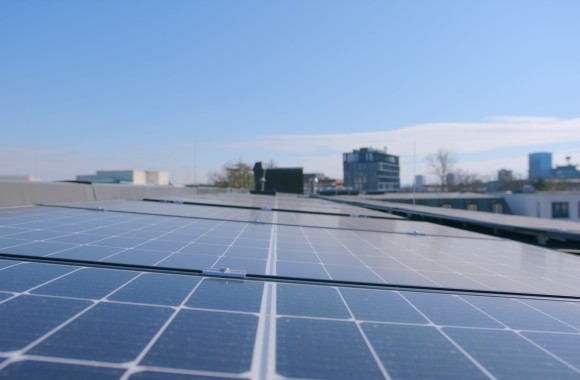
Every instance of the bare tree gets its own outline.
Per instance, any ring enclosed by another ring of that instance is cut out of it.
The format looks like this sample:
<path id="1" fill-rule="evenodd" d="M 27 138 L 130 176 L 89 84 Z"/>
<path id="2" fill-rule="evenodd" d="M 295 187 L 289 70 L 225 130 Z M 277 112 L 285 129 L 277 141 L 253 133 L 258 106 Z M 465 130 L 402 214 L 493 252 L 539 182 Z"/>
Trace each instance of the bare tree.
<path id="1" fill-rule="evenodd" d="M 453 170 L 454 184 L 447 184 L 449 189 L 453 191 L 468 191 L 475 192 L 479 191 L 484 181 L 479 174 L 473 172 L 469 172 L 461 169 Z"/>
<path id="2" fill-rule="evenodd" d="M 453 168 L 456 163 L 456 159 L 454 155 L 451 151 L 444 149 L 440 149 L 435 153 L 428 154 L 425 158 L 431 170 L 431 172 L 439 178 L 441 185 L 441 191 L 444 191 L 446 187 L 448 174 L 451 173 Z"/>
<path id="3" fill-rule="evenodd" d="M 221 171 L 217 172 L 213 172 L 208 175 L 209 182 L 219 187 L 244 188 L 252 188 L 254 184 L 253 173 L 253 168 L 240 160 L 237 162 L 231 162 L 224 165 Z"/>

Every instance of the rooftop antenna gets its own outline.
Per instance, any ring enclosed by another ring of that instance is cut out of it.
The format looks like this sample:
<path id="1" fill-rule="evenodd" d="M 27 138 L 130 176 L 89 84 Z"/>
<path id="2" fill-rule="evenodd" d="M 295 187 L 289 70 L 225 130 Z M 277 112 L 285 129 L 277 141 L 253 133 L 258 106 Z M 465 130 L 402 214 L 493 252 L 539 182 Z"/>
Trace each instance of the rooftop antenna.
<path id="1" fill-rule="evenodd" d="M 197 185 L 197 135 L 195 130 L 194 129 L 193 140 L 193 181 L 194 185 Z"/>
<path id="2" fill-rule="evenodd" d="M 416 176 L 415 163 L 416 143 L 414 138 L 413 140 L 413 184 L 412 189 L 413 193 L 412 200 L 413 205 L 417 204 L 416 203 L 415 195 L 416 187 Z"/>

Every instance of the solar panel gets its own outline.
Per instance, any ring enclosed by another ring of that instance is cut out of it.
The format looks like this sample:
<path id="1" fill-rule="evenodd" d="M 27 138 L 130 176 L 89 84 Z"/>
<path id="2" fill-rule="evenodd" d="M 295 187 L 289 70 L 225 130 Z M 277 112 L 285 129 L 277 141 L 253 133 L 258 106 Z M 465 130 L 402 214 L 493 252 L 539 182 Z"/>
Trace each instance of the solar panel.
<path id="1" fill-rule="evenodd" d="M 463 378 L 536 377 L 578 378 L 580 374 L 580 276 L 580 258 L 550 250 L 417 222 L 422 232 L 408 233 L 405 221 L 398 221 L 270 211 L 270 223 L 237 220 L 221 210 L 198 217 L 123 210 L 104 211 L 59 207 L 23 207 L 0 211 L 0 378 L 52 377 L 133 379 L 270 378 L 382 378 L 459 377 Z M 225 267 L 247 271 L 246 279 L 203 277 L 202 269 Z M 329 217 L 353 221 L 339 227 L 329 226 Z M 198 206 L 168 204 L 173 210 L 194 209 Z M 284 214 L 296 223 L 278 223 Z M 140 202 L 129 202 L 132 209 Z"/>
<path id="2" fill-rule="evenodd" d="M 578 301 L 472 295 L 445 294 L 417 291 L 400 291 L 329 285 L 207 278 L 197 276 L 153 273 L 123 270 L 111 271 L 102 283 L 115 283 L 95 289 L 95 279 L 88 272 L 103 269 L 10 261 L 2 261 L 3 268 L 0 272 L 0 319 L 5 329 L 0 340 L 0 377 L 55 375 L 125 378 L 150 378 L 178 375 L 258 378 L 273 375 L 304 378 L 369 377 L 417 378 L 454 376 L 476 378 L 511 376 L 530 377 L 578 377 L 577 349 L 580 332 L 577 318 L 580 308 Z M 17 271 L 20 278 L 28 279 L 28 285 L 15 288 L 10 282 Z M 49 275 L 38 281 L 32 271 L 22 271 L 27 267 L 45 270 Z M 78 289 L 71 293 L 63 290 L 71 287 Z"/>
<path id="3" fill-rule="evenodd" d="M 257 275 L 277 275 L 313 279 L 328 279 L 353 282 L 543 294 L 577 295 L 580 291 L 580 264 L 577 257 L 501 239 L 482 237 L 476 233 L 435 235 L 395 232 L 389 233 L 351 229 L 320 228 L 284 225 L 110 212 L 96 212 L 87 210 L 52 208 L 54 215 L 41 208 L 38 213 L 13 214 L 0 220 L 0 248 L 4 254 L 112 263 L 201 270 L 212 267 L 229 267 Z M 432 224 L 416 222 L 424 230 L 438 231 Z M 382 223 L 404 223 L 386 220 Z M 74 226 L 74 232 L 70 232 L 70 226 Z"/>

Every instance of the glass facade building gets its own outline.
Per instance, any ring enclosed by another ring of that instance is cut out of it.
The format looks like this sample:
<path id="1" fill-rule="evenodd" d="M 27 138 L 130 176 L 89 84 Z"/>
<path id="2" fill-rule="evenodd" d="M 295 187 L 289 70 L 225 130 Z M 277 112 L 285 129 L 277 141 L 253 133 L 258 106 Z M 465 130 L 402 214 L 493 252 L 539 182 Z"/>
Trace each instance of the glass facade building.
<path id="1" fill-rule="evenodd" d="M 399 191 L 400 187 L 400 174 L 399 157 L 394 155 L 389 155 L 386 151 L 369 148 L 361 148 L 352 152 L 343 154 L 344 186 L 362 192 L 388 192 Z"/>

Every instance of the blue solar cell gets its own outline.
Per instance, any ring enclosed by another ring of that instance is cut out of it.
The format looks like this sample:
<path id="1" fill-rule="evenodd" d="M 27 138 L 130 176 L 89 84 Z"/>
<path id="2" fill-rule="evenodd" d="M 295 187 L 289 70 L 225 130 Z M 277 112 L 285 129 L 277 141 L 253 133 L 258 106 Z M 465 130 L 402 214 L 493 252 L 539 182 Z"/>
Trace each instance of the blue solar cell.
<path id="1" fill-rule="evenodd" d="M 403 296 L 409 300 L 434 323 L 440 325 L 478 327 L 503 328 L 503 326 L 455 295 L 445 294 L 411 292 L 403 292 Z"/>
<path id="2" fill-rule="evenodd" d="M 228 267 L 232 269 L 240 270 L 244 270 L 252 274 L 265 274 L 266 264 L 266 260 L 251 259 L 232 257 L 222 257 L 215 265 L 215 267 Z"/>
<path id="3" fill-rule="evenodd" d="M 347 319 L 351 317 L 336 288 L 315 286 L 286 284 L 279 284 L 276 286 L 277 304 L 277 313 L 281 315 L 288 315 Z"/>
<path id="4" fill-rule="evenodd" d="M 0 301 L 4 300 L 11 297 L 13 295 L 9 293 L 0 292 Z"/>
<path id="5" fill-rule="evenodd" d="M 318 279 L 330 279 L 330 277 L 321 264 L 292 262 L 278 261 L 276 264 L 276 274 L 280 276 L 295 277 L 301 278 Z"/>
<path id="6" fill-rule="evenodd" d="M 42 242 L 33 242 L 25 244 L 16 246 L 8 248 L 4 248 L 3 251 L 10 254 L 24 255 L 37 256 L 45 256 L 61 251 L 76 247 L 78 245 L 64 243 Z"/>
<path id="7" fill-rule="evenodd" d="M 235 234 L 231 234 L 230 236 L 225 235 L 216 236 L 212 236 L 208 234 L 201 237 L 197 240 L 197 242 L 207 244 L 225 245 L 229 245 L 233 242 L 235 238 Z"/>
<path id="8" fill-rule="evenodd" d="M 27 231 L 27 229 L 12 227 L 6 227 L 0 226 L 0 236 L 10 235 L 13 234 L 25 232 Z M 0 219 L 0 224 L 2 224 L 2 222 Z"/>
<path id="9" fill-rule="evenodd" d="M 560 322 L 555 319 L 532 308 L 514 299 L 494 297 L 461 296 L 470 303 L 481 309 L 504 324 L 514 329 L 548 331 L 577 332 L 573 328 Z M 523 314 L 527 317 L 522 318 Z"/>
<path id="10" fill-rule="evenodd" d="M 259 312 L 263 293 L 264 284 L 260 282 L 239 280 L 213 279 L 204 279 L 186 303 L 187 306 L 191 307 L 209 309 L 227 310 L 247 312 Z"/>
<path id="11" fill-rule="evenodd" d="M 213 256 L 197 254 L 186 254 L 174 253 L 169 256 L 162 261 L 157 264 L 157 266 L 164 267 L 174 268 L 193 269 L 202 270 L 206 268 L 214 267 L 214 265 L 219 258 L 218 256 Z"/>
<path id="12" fill-rule="evenodd" d="M 110 247 L 127 248 L 131 248 L 146 242 L 148 239 L 141 239 L 122 237 L 111 237 L 99 241 L 99 242 L 94 244 L 94 245 Z"/>
<path id="13" fill-rule="evenodd" d="M 115 254 L 106 258 L 101 261 L 106 262 L 128 264 L 143 265 L 147 265 L 152 266 L 163 260 L 171 255 L 171 252 L 166 252 L 150 251 L 139 249 L 131 249 Z"/>
<path id="14" fill-rule="evenodd" d="M 344 254 L 322 253 L 317 253 L 323 264 L 339 265 L 354 266 L 359 266 L 363 265 L 360 260 L 356 257 L 352 255 L 348 254 Z"/>
<path id="15" fill-rule="evenodd" d="M 218 256 L 223 254 L 227 250 L 228 246 L 220 244 L 212 244 L 192 243 L 182 248 L 179 252 L 182 253 L 200 254 L 207 255 L 213 255 Z"/>
<path id="16" fill-rule="evenodd" d="M 30 354 L 56 357 L 121 363 L 134 360 L 145 347 L 150 340 L 172 314 L 173 310 L 168 308 L 109 303 L 101 303 L 80 316 L 32 349 Z M 86 344 L 76 344 L 82 341 Z"/>
<path id="17" fill-rule="evenodd" d="M 187 243 L 183 242 L 166 240 L 152 240 L 142 244 L 138 246 L 139 249 L 148 250 L 160 251 L 167 252 L 176 252 L 183 248 Z"/>
<path id="18" fill-rule="evenodd" d="M 10 252 L 6 249 L 10 247 L 11 247 L 25 244 L 30 242 L 28 240 L 16 239 L 15 239 L 4 237 L 0 238 L 0 249 L 3 253 L 6 252 Z"/>
<path id="19" fill-rule="evenodd" d="M 16 380 L 53 379 L 61 379 L 65 378 L 69 379 L 104 380 L 110 379 L 113 380 L 119 379 L 125 371 L 124 369 L 101 367 L 86 365 L 78 365 L 27 360 L 12 363 L 0 372 L 0 378 Z"/>
<path id="20" fill-rule="evenodd" d="M 383 378 L 380 370 L 355 323 L 343 321 L 325 320 L 317 320 L 298 318 L 278 318 L 277 323 L 276 356 L 277 364 L 277 372 L 283 376 L 300 378 L 351 379 L 362 379 Z"/>
<path id="21" fill-rule="evenodd" d="M 78 267 L 43 264 L 31 263 L 23 263 L 15 266 L 0 270 L 0 290 L 22 292 L 66 274 L 78 269 Z"/>
<path id="22" fill-rule="evenodd" d="M 277 248 L 281 250 L 299 251 L 304 252 L 314 252 L 313 248 L 312 247 L 309 243 L 300 243 L 291 241 L 278 240 L 277 244 Z"/>
<path id="23" fill-rule="evenodd" d="M 141 364 L 151 366 L 236 373 L 241 373 L 250 370 L 255 341 L 258 318 L 253 315 L 214 312 L 195 310 L 182 310 L 176 317 L 142 360 Z"/>
<path id="24" fill-rule="evenodd" d="M 34 230 L 25 232 L 17 233 L 10 235 L 10 238 L 30 240 L 44 240 L 53 238 L 64 235 L 64 233 L 60 232 L 45 230 Z M 50 227 L 50 223 L 46 225 L 43 225 L 43 229 L 44 228 Z"/>
<path id="25" fill-rule="evenodd" d="M 565 334 L 522 332 L 522 335 L 530 339 L 537 344 L 548 350 L 552 353 L 563 359 L 580 370 L 580 335 Z"/>
<path id="26" fill-rule="evenodd" d="M 277 259 L 283 261 L 299 262 L 312 263 L 320 263 L 319 259 L 314 252 L 293 251 L 287 250 L 277 250 Z"/>
<path id="27" fill-rule="evenodd" d="M 18 262 L 10 260 L 0 260 L 0 269 L 5 268 L 7 267 L 16 265 Z"/>
<path id="28" fill-rule="evenodd" d="M 77 247 L 59 252 L 51 255 L 51 257 L 67 259 L 90 261 L 98 261 L 115 254 L 123 251 L 123 248 L 104 247 L 87 245 Z"/>
<path id="29" fill-rule="evenodd" d="M 519 378 L 524 379 L 563 378 L 578 379 L 578 374 L 558 361 L 513 332 L 500 330 L 489 330 L 450 328 L 443 328 L 447 334 L 497 378 Z"/>
<path id="30" fill-rule="evenodd" d="M 0 351 L 12 351 L 21 349 L 25 347 L 84 309 L 92 304 L 87 301 L 48 297 L 26 296 L 19 296 L 0 305 L 0 325 L 3 326 L 0 336 Z"/>
<path id="31" fill-rule="evenodd" d="M 113 294 L 107 299 L 119 301 L 152 304 L 177 306 L 181 303 L 193 288 L 201 280 L 197 277 L 147 273 L 141 275 L 136 279 L 125 286 Z"/>
<path id="32" fill-rule="evenodd" d="M 242 380 L 245 378 L 235 377 L 211 376 L 196 375 L 182 374 L 166 372 L 142 371 L 134 374 L 129 377 L 129 380 L 225 380 L 238 379 Z"/>
<path id="33" fill-rule="evenodd" d="M 91 268 L 83 268 L 76 272 L 70 274 L 55 281 L 49 283 L 33 291 L 33 293 L 38 294 L 72 297 L 95 299 L 99 299 L 107 295 L 118 288 L 137 275 L 137 272 Z"/>
<path id="34" fill-rule="evenodd" d="M 235 245 L 238 246 L 257 248 L 268 249 L 270 244 L 269 237 L 270 232 L 268 230 L 268 232 L 267 236 L 262 236 L 258 238 L 253 239 L 243 238 L 239 238 L 235 241 Z M 263 235 L 267 235 L 265 234 L 260 234 Z"/>
<path id="35" fill-rule="evenodd" d="M 269 250 L 267 249 L 249 247 L 237 246 L 231 246 L 224 255 L 227 257 L 235 257 L 257 259 L 261 259 L 265 260 L 268 256 Z"/>
<path id="36" fill-rule="evenodd" d="M 50 239 L 50 242 L 73 243 L 71 244 L 86 244 L 99 241 L 103 239 L 103 235 L 94 235 L 86 234 L 74 233 Z"/>
<path id="37" fill-rule="evenodd" d="M 325 265 L 326 270 L 328 271 L 332 279 L 343 281 L 364 282 L 383 283 L 384 281 L 379 277 L 369 268 L 361 266 L 353 266 L 331 265 Z"/>
<path id="38" fill-rule="evenodd" d="M 428 322 L 408 303 L 396 292 L 389 291 L 362 289 L 340 288 L 340 291 L 357 320 L 375 321 L 396 322 L 425 324 Z"/>
<path id="39" fill-rule="evenodd" d="M 538 300 L 526 299 L 521 301 L 530 306 L 550 315 L 551 316 L 580 330 L 580 302 L 566 302 L 558 301 Z"/>
<path id="40" fill-rule="evenodd" d="M 445 379 L 453 378 L 460 379 L 484 379 L 488 377 L 482 372 L 448 340 L 434 327 L 420 326 L 392 325 L 373 323 L 363 323 L 362 328 L 392 379 L 398 379 L 438 378 Z"/>
<path id="41" fill-rule="evenodd" d="M 400 269 L 390 268 L 376 267 L 372 269 L 388 283 L 391 284 L 402 285 L 421 286 L 434 287 L 438 286 L 436 283 L 421 275 L 419 272 L 408 269 Z"/>

